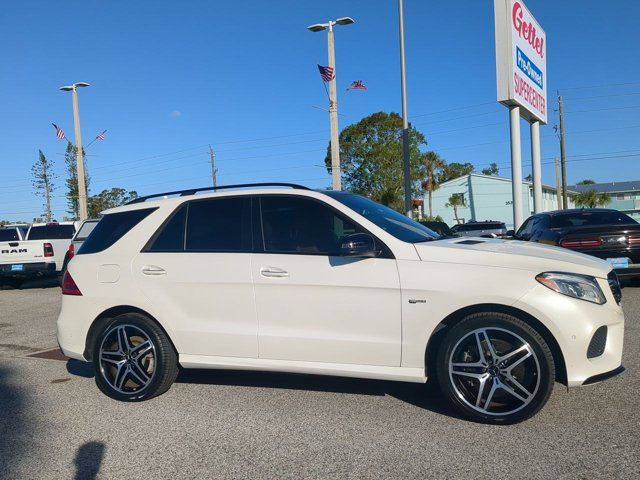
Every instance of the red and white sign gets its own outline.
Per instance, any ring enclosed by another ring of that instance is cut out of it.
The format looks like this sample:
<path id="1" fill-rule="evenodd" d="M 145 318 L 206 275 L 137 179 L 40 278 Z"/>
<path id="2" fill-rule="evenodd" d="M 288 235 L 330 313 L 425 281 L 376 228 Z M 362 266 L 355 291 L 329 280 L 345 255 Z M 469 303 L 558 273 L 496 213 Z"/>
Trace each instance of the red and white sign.
<path id="1" fill-rule="evenodd" d="M 498 101 L 506 105 L 518 105 L 522 107 L 522 116 L 530 121 L 539 120 L 542 124 L 547 124 L 547 103 L 546 34 L 542 28 L 521 0 L 494 0 L 496 49 L 497 89 Z"/>

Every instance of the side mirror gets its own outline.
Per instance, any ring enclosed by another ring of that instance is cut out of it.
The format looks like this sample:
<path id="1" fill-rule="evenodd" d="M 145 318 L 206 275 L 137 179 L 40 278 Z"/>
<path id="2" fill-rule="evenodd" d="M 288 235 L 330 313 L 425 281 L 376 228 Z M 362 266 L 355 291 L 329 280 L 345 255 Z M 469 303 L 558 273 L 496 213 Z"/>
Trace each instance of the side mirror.
<path id="1" fill-rule="evenodd" d="M 361 257 L 374 257 L 378 256 L 379 252 L 376 248 L 374 238 L 370 235 L 366 233 L 356 233 L 344 237 L 341 242 L 340 253 L 341 256 Z"/>
<path id="2" fill-rule="evenodd" d="M 508 237 L 515 237 L 515 230 L 508 230 L 505 235 Z"/>

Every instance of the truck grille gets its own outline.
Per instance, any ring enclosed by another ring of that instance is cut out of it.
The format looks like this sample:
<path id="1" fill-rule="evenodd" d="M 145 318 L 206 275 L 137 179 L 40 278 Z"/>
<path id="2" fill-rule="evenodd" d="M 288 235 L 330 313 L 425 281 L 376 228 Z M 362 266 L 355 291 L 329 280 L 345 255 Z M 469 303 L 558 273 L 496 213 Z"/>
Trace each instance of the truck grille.
<path id="1" fill-rule="evenodd" d="M 587 352 L 587 358 L 594 358 L 599 356 L 603 354 L 606 346 L 607 336 L 608 330 L 606 326 L 602 326 L 597 329 L 592 338 L 589 344 Z"/>
<path id="2" fill-rule="evenodd" d="M 612 270 L 608 275 L 607 279 L 613 295 L 617 303 L 619 304 L 621 300 L 622 294 L 620 284 L 616 272 Z"/>

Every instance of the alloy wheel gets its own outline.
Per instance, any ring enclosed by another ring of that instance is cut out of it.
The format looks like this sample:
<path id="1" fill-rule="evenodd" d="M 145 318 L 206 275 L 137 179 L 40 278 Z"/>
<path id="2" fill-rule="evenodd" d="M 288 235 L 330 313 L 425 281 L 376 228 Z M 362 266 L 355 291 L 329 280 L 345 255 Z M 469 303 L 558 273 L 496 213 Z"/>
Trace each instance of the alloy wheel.
<path id="1" fill-rule="evenodd" d="M 121 324 L 110 329 L 103 338 L 99 351 L 99 357 L 100 373 L 109 386 L 118 392 L 124 394 L 138 393 L 148 387 L 154 376 L 156 368 L 156 348 L 149 335 L 140 328 L 130 324 Z"/>
<path id="2" fill-rule="evenodd" d="M 448 362 L 449 378 L 455 392 L 461 400 L 471 408 L 483 414 L 496 416 L 513 414 L 523 409 L 534 399 L 540 385 L 541 370 L 537 356 L 531 345 L 520 336 L 506 329 L 494 327 L 474 329 L 462 337 L 452 349 Z"/>

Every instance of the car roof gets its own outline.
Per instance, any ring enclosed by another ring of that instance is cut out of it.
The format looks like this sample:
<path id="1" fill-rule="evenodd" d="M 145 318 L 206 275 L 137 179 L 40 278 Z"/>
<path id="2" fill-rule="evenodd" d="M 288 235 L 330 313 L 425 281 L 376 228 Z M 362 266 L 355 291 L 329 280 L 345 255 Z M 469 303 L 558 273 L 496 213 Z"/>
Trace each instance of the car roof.
<path id="1" fill-rule="evenodd" d="M 583 213 L 619 213 L 616 209 L 596 208 L 574 208 L 576 209 L 558 210 L 551 211 L 545 212 L 541 212 L 534 215 L 539 215 L 556 216 L 576 214 Z"/>
<path id="2" fill-rule="evenodd" d="M 317 198 L 319 195 L 327 196 L 324 190 L 302 189 L 270 188 L 248 188 L 228 189 L 217 191 L 208 191 L 193 194 L 173 196 L 157 199 L 130 203 L 103 211 L 102 214 L 108 214 L 141 209 L 154 208 L 171 205 L 176 206 L 190 200 L 196 200 L 212 198 L 236 196 L 243 196 L 269 194 L 308 196 Z"/>

